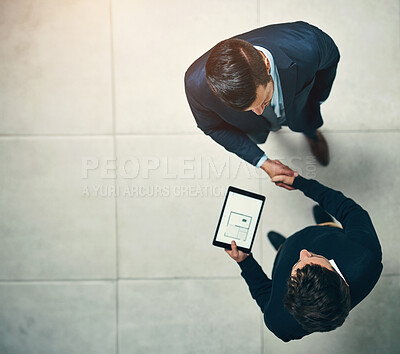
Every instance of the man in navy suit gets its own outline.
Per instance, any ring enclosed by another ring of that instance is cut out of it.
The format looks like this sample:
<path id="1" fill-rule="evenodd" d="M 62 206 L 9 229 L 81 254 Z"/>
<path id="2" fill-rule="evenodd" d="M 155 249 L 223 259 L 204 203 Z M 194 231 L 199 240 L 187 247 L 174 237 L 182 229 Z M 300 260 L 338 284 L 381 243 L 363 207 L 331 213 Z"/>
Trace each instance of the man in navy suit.
<path id="1" fill-rule="evenodd" d="M 304 134 L 317 160 L 323 165 L 329 164 L 329 152 L 327 143 L 319 129 L 323 123 L 320 111 L 320 104 L 328 98 L 335 77 L 340 55 L 335 43 L 328 35 L 316 27 L 304 22 L 294 22 L 267 26 L 224 40 L 203 55 L 192 64 L 185 74 L 185 90 L 189 104 L 198 126 L 202 131 L 227 150 L 268 173 L 271 178 L 278 174 L 294 175 L 292 170 L 267 156 L 257 145 L 265 142 L 270 131 L 276 131 L 286 124 L 291 130 Z"/>

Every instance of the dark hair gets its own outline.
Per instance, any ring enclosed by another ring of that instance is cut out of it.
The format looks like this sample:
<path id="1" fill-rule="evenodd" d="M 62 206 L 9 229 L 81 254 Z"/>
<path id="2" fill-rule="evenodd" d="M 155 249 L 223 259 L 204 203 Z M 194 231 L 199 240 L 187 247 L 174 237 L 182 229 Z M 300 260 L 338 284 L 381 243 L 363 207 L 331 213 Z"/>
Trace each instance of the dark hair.
<path id="1" fill-rule="evenodd" d="M 337 273 L 319 265 L 311 264 L 298 269 L 295 276 L 291 276 L 288 281 L 288 291 L 284 299 L 284 306 L 307 332 L 328 332 L 342 325 L 350 310 L 350 292 L 349 288 L 343 280 Z"/>
<path id="2" fill-rule="evenodd" d="M 251 106 L 256 99 L 256 91 L 259 85 L 266 86 L 271 79 L 262 56 L 260 52 L 249 43 L 240 39 L 227 39 L 217 44 L 211 51 L 205 67 L 206 71 L 206 79 L 208 84 L 215 95 L 231 108 L 239 111 L 243 111 Z"/>

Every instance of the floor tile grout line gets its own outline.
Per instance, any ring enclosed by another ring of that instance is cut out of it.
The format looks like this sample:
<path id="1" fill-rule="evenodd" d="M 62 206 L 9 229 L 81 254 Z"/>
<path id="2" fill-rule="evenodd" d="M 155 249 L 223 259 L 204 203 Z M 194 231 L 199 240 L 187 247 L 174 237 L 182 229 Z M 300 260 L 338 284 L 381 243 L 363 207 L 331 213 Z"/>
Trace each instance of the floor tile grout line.
<path id="1" fill-rule="evenodd" d="M 116 96 L 115 73 L 114 41 L 113 38 L 113 23 L 112 0 L 109 0 L 109 22 L 110 30 L 109 34 L 110 36 L 110 63 L 111 85 L 111 94 L 112 116 L 112 128 L 113 150 L 117 170 L 118 168 L 116 126 Z M 118 258 L 119 250 L 118 225 L 118 199 L 115 195 L 114 200 L 115 243 L 115 270 L 116 274 L 115 285 L 115 323 L 116 327 L 115 350 L 116 354 L 119 354 L 119 281 L 119 256 Z M 117 190 L 117 179 L 114 179 L 114 186 Z"/>
<path id="2" fill-rule="evenodd" d="M 262 331 L 262 327 L 263 323 L 261 313 L 259 316 L 259 325 L 260 345 L 260 350 L 261 354 L 263 354 L 264 346 L 263 340 L 263 336 L 261 335 Z M 263 265 L 264 256 L 263 247 L 262 248 L 263 242 L 263 237 L 259 237 L 260 257 L 260 264 Z M 259 178 L 259 184 L 258 188 L 259 190 L 259 194 L 263 194 L 263 180 Z M 263 236 L 265 231 L 264 230 L 264 223 L 260 223 L 260 227 L 259 231 L 261 232 L 261 236 Z"/>
<path id="3" fill-rule="evenodd" d="M 264 354 L 264 338 L 263 331 L 264 325 L 263 316 L 261 312 L 260 317 L 260 331 L 259 336 L 260 334 L 260 340 L 261 348 L 260 353 L 263 354 Z"/>
<path id="4" fill-rule="evenodd" d="M 124 277 L 120 278 L 88 279 L 80 278 L 82 279 L 20 279 L 4 280 L 0 280 L 0 285 L 4 284 L 19 283 L 60 283 L 64 282 L 77 283 L 84 283 L 82 282 L 91 283 L 115 283 L 117 279 L 119 282 L 124 281 L 187 281 L 196 281 L 219 280 L 239 280 L 243 279 L 239 276 L 220 276 L 222 277 L 214 276 L 209 277 L 205 276 L 203 277 L 156 277 L 152 278 L 146 277 Z M 400 273 L 390 273 L 388 274 L 382 274 L 380 278 L 400 277 Z"/>
<path id="5" fill-rule="evenodd" d="M 0 280 L 0 284 L 3 283 L 5 284 L 10 283 L 29 283 L 38 282 L 36 283 L 52 282 L 56 283 L 63 282 L 86 282 L 93 283 L 108 282 L 113 283 L 117 281 L 115 280 L 122 281 L 170 281 L 193 280 L 205 281 L 208 280 L 232 280 L 243 279 L 239 276 L 216 276 L 192 277 L 188 276 L 186 277 L 153 277 L 155 278 L 147 277 L 124 277 L 116 278 L 90 279 L 88 278 L 74 279 L 20 279 Z"/>
<path id="6" fill-rule="evenodd" d="M 0 139 L 21 138 L 80 138 L 78 137 L 87 138 L 95 138 L 118 137 L 128 137 L 135 136 L 133 137 L 164 136 L 204 136 L 199 132 L 162 132 L 142 133 L 144 132 L 136 133 L 118 133 L 115 132 L 111 133 L 98 133 L 89 134 L 91 133 L 83 134 L 75 133 L 67 134 L 0 134 Z M 323 132 L 327 134 L 341 134 L 364 133 L 368 134 L 371 133 L 399 133 L 400 129 L 385 129 L 351 130 L 353 129 L 345 130 L 324 130 L 323 128 Z M 291 134 L 296 132 L 288 131 L 283 131 L 278 134 Z M 116 121 L 113 121 L 114 126 Z M 115 130 L 115 125 L 112 129 Z M 115 106 L 115 98 L 114 101 Z"/>
<path id="7" fill-rule="evenodd" d="M 264 354 L 264 344 L 263 327 L 264 323 L 263 322 L 263 316 L 259 314 L 260 318 L 259 325 L 260 346 L 260 354 Z M 260 17 L 261 1 L 257 0 L 257 28 L 261 27 L 260 26 Z M 260 247 L 260 258 L 261 264 L 263 264 L 264 256 L 263 247 Z M 259 183 L 259 189 L 261 195 L 262 193 L 262 181 L 260 178 Z M 263 235 L 265 231 L 264 230 L 263 223 L 261 226 L 262 235 Z M 260 238 L 260 243 L 262 240 L 262 238 Z"/>
<path id="8" fill-rule="evenodd" d="M 260 329 L 259 327 L 260 333 L 259 332 L 260 338 L 260 353 L 263 354 L 264 352 L 264 343 L 263 328 L 264 324 L 263 321 L 263 317 L 260 313 L 260 319 L 259 323 Z M 265 233 L 264 224 L 265 223 L 261 223 L 261 231 L 262 237 L 259 238 L 260 245 L 260 264 L 263 265 L 264 261 L 264 248 L 262 247 L 263 243 L 263 237 Z M 259 193 L 263 195 L 263 180 L 259 178 Z"/>
<path id="9" fill-rule="evenodd" d="M 0 138 L 8 139 L 15 138 L 47 138 L 51 139 L 60 138 L 100 138 L 121 137 L 129 137 L 131 136 L 138 137 L 145 136 L 143 137 L 152 136 L 203 136 L 202 132 L 174 132 L 170 133 L 166 132 L 157 133 L 156 131 L 152 133 L 97 133 L 89 134 L 91 133 L 73 134 L 75 133 L 67 134 L 6 134 L 0 134 Z"/>

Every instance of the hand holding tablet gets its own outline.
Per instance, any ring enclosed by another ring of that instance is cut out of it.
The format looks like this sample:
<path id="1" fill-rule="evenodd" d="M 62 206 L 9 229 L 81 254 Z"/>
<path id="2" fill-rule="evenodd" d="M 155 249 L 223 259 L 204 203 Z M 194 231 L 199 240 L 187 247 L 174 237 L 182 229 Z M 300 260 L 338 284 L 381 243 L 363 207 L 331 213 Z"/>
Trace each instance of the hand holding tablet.
<path id="1" fill-rule="evenodd" d="M 231 250 L 225 249 L 229 256 L 237 262 L 239 263 L 241 262 L 249 256 L 249 254 L 241 251 L 237 249 L 237 247 L 235 241 L 232 241 L 231 244 Z"/>
<path id="2" fill-rule="evenodd" d="M 213 245 L 231 250 L 231 242 L 235 241 L 238 250 L 246 253 L 250 253 L 254 240 L 261 213 L 265 200 L 264 196 L 230 186 L 225 199 L 214 238 Z"/>

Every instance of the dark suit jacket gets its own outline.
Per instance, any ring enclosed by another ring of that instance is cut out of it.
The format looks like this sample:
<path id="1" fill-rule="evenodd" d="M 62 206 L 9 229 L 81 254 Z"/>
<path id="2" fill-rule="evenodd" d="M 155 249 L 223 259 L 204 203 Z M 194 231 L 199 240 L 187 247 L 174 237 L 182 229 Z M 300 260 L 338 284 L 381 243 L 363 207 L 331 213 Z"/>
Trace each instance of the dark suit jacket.
<path id="1" fill-rule="evenodd" d="M 295 339 L 299 339 L 309 334 L 295 319 L 284 306 L 284 298 L 288 290 L 287 285 L 294 264 L 298 261 L 300 251 L 304 249 L 329 259 L 334 259 L 350 288 L 351 308 L 359 304 L 372 290 L 376 284 L 383 270 L 382 259 L 382 252 L 379 240 L 369 215 L 361 206 L 340 192 L 327 187 L 313 180 L 309 180 L 299 176 L 294 179 L 293 187 L 299 190 L 319 204 L 342 224 L 343 229 L 329 226 L 311 226 L 297 232 L 285 241 L 277 255 L 273 266 L 272 279 L 269 279 L 255 260 L 251 255 L 238 264 L 242 270 L 242 275 L 248 285 L 252 296 L 256 301 L 264 315 L 265 324 L 275 335 L 285 342 Z"/>
<path id="2" fill-rule="evenodd" d="M 339 52 L 333 40 L 326 34 L 317 28 L 304 22 L 296 22 L 266 26 L 234 37 L 245 40 L 254 45 L 263 47 L 270 51 L 277 66 L 282 88 L 287 123 L 290 129 L 297 132 L 312 132 L 323 124 L 320 112 L 320 102 L 328 97 L 336 73 L 336 69 L 339 59 Z M 233 110 L 224 105 L 213 93 L 206 82 L 205 73 L 205 65 L 211 49 L 190 65 L 185 75 L 185 89 L 188 101 L 198 127 L 215 141 L 251 164 L 256 165 L 264 153 L 246 134 L 265 132 L 265 139 L 269 131 L 269 126 L 266 120 L 252 112 L 241 112 Z"/>

